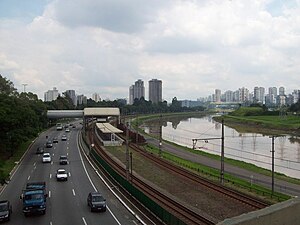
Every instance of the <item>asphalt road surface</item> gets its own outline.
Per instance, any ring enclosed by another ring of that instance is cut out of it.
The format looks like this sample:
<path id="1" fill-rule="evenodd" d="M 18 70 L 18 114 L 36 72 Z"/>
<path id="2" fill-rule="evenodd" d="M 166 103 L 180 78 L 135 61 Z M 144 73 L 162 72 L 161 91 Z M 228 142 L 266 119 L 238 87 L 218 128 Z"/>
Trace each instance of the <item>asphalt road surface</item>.
<path id="1" fill-rule="evenodd" d="M 57 131 L 54 127 L 39 136 L 28 150 L 12 175 L 9 184 L 5 186 L 0 195 L 1 200 L 7 199 L 12 203 L 13 211 L 10 221 L 4 224 L 33 225 L 48 225 L 97 225 L 140 224 L 138 220 L 131 214 L 109 190 L 93 170 L 79 150 L 78 141 L 78 135 L 81 127 L 78 123 L 76 128 L 70 128 L 70 132 Z M 33 182 L 36 181 L 45 181 L 48 195 L 47 202 L 46 215 L 33 215 L 26 218 L 22 211 L 22 202 L 20 196 L 27 182 Z M 91 212 L 87 204 L 87 194 L 92 191 L 100 191 L 107 200 L 107 212 Z M 44 146 L 47 140 L 46 135 L 51 141 L 53 137 L 58 137 L 58 143 L 54 143 L 52 148 L 45 148 L 45 152 L 51 153 L 52 159 L 52 163 L 42 163 L 42 155 L 35 154 L 38 146 Z M 55 173 L 58 168 L 65 168 L 68 174 L 68 181 L 56 181 Z M 67 165 L 59 165 L 59 155 L 67 155 L 69 162 Z M 61 141 L 62 134 L 67 134 L 67 141 Z"/>

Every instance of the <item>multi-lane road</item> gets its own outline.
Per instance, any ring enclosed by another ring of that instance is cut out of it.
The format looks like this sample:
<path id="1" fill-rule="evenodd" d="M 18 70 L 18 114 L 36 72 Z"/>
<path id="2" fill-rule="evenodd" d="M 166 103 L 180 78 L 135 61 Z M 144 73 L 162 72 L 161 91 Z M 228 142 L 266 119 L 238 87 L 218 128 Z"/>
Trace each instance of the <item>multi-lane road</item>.
<path id="1" fill-rule="evenodd" d="M 9 199 L 13 207 L 13 212 L 10 221 L 6 224 L 54 225 L 91 225 L 95 224 L 99 225 L 104 224 L 116 225 L 121 224 L 141 224 L 109 190 L 108 187 L 104 184 L 87 161 L 79 149 L 78 139 L 81 127 L 78 123 L 76 128 L 71 128 L 69 132 L 61 131 L 57 131 L 54 127 L 39 136 L 28 150 L 12 175 L 9 184 L 0 192 L 0 200 Z M 35 181 L 45 181 L 48 195 L 47 202 L 47 209 L 45 215 L 36 215 L 25 217 L 22 211 L 22 202 L 20 196 L 27 182 L 32 182 Z M 102 192 L 107 201 L 107 208 L 106 212 L 91 212 L 87 205 L 87 194 L 92 191 L 97 191 Z M 58 143 L 54 143 L 52 148 L 45 148 L 45 150 L 51 153 L 52 159 L 52 163 L 42 163 L 42 155 L 36 153 L 37 147 L 42 146 L 46 143 L 46 135 L 51 141 L 53 137 L 58 137 Z M 56 170 L 60 168 L 65 168 L 68 174 L 68 180 L 57 182 L 55 176 Z M 59 155 L 67 155 L 69 162 L 67 165 L 59 165 Z M 67 141 L 61 141 L 61 135 L 67 134 Z"/>

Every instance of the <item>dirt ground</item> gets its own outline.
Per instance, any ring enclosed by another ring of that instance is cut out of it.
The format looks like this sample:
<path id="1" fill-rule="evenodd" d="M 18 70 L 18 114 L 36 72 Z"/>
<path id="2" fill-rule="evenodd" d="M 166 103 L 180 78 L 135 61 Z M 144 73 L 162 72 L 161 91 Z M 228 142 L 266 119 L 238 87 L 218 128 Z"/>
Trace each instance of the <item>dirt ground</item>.
<path id="1" fill-rule="evenodd" d="M 167 195 L 182 203 L 184 205 L 189 207 L 199 214 L 206 215 L 218 221 L 222 221 L 227 218 L 230 218 L 251 211 L 254 209 L 226 196 L 216 192 L 204 186 L 195 183 L 181 176 L 179 176 L 159 167 L 134 151 L 133 153 L 133 171 L 159 189 Z M 125 148 L 117 147 L 109 148 L 108 152 L 119 161 L 125 164 Z"/>

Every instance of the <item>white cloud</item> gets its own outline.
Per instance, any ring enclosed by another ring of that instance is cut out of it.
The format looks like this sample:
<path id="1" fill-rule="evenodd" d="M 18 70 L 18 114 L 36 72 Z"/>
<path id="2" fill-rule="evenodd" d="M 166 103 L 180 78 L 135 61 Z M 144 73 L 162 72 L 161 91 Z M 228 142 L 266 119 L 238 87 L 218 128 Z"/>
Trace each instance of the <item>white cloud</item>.
<path id="1" fill-rule="evenodd" d="M 165 1 L 143 1 L 139 0 L 125 1 L 68 0 L 62 1 L 55 0 L 46 5 L 43 14 L 37 15 L 29 23 L 18 18 L 0 18 L 0 73 L 14 82 L 16 87 L 21 89 L 23 83 L 28 83 L 27 90 L 38 94 L 41 99 L 44 92 L 56 86 L 61 92 L 67 89 L 74 89 L 79 94 L 84 94 L 90 97 L 92 93 L 97 92 L 104 98 L 114 99 L 128 97 L 128 88 L 138 79 L 143 79 L 147 87 L 148 80 L 155 78 L 163 80 L 163 98 L 169 101 L 175 96 L 179 99 L 194 99 L 211 94 L 217 88 L 224 92 L 229 89 L 234 90 L 244 86 L 251 90 L 255 86 L 270 86 L 283 85 L 289 90 L 298 88 L 299 81 L 300 41 L 300 1 L 259 0 L 253 1 L 239 1 L 207 0 L 199 1 L 187 0 Z"/>

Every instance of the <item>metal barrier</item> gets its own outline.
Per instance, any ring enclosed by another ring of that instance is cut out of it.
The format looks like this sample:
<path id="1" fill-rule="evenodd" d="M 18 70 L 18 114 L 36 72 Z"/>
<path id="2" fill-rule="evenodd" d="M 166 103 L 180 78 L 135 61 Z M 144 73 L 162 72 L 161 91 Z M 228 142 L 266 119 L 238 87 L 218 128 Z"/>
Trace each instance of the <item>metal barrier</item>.
<path id="1" fill-rule="evenodd" d="M 121 186 L 136 199 L 152 212 L 155 215 L 167 224 L 174 225 L 186 225 L 185 223 L 159 205 L 141 191 L 135 187 L 128 181 L 111 168 L 109 164 L 98 155 L 94 149 L 91 149 L 90 154 L 91 158 L 109 174 L 116 181 L 117 181 L 120 186 Z M 84 136 L 83 140 L 87 146 L 89 146 Z"/>

